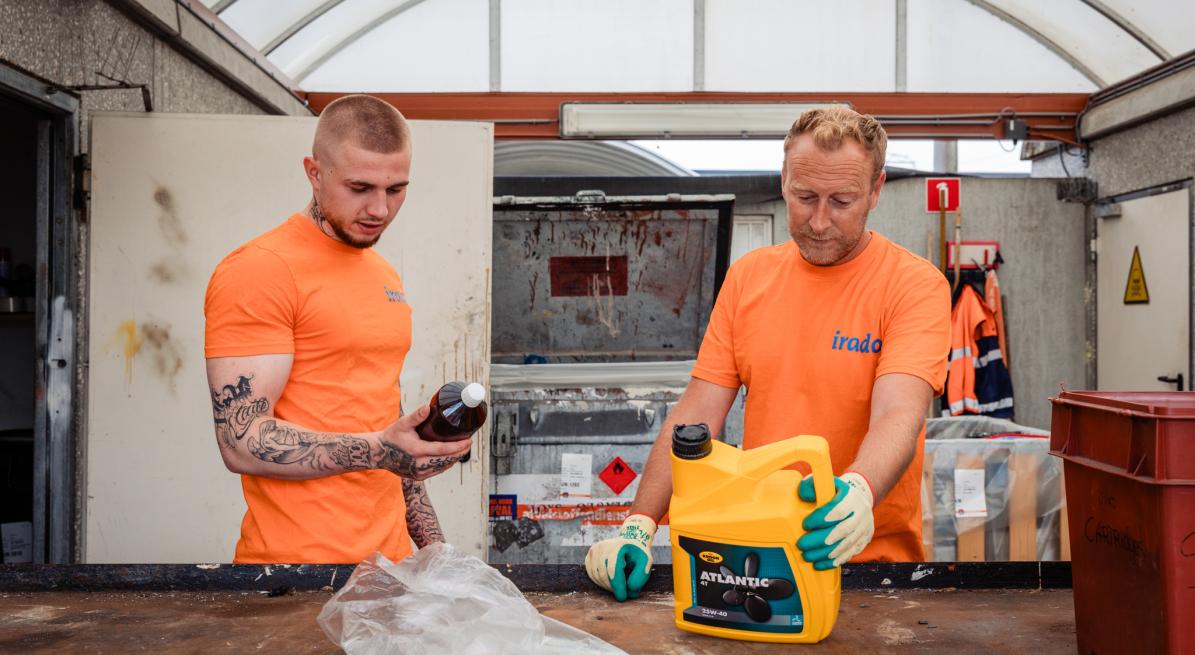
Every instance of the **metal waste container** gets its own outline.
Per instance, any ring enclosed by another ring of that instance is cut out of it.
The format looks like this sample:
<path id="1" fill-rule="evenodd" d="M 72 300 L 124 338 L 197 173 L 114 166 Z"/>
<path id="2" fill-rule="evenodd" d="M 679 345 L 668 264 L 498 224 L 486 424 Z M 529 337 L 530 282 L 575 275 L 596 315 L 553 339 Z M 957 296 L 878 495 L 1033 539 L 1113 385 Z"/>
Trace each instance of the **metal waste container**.
<path id="1" fill-rule="evenodd" d="M 492 434 L 488 557 L 491 563 L 579 563 L 592 543 L 615 534 L 633 499 L 647 455 L 663 421 L 685 387 L 727 265 L 734 198 L 728 195 L 607 197 L 599 192 L 583 192 L 574 197 L 496 197 L 494 213 L 492 348 Z M 657 562 L 670 562 L 667 526 L 662 526 L 652 550 Z M 727 434 L 741 435 L 742 405 L 738 402 L 728 419 Z"/>

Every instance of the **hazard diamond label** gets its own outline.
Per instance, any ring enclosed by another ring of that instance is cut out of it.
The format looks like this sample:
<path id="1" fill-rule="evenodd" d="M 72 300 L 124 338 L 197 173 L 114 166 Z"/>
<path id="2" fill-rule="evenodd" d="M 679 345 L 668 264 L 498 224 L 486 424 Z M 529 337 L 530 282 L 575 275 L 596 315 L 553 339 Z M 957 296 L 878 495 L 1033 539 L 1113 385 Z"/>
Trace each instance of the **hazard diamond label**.
<path id="1" fill-rule="evenodd" d="M 1149 304 L 1149 294 L 1138 246 L 1135 246 L 1133 253 L 1124 295 L 1124 304 Z"/>
<path id="2" fill-rule="evenodd" d="M 615 494 L 619 494 L 637 477 L 637 473 L 620 457 L 616 457 L 597 475 Z"/>

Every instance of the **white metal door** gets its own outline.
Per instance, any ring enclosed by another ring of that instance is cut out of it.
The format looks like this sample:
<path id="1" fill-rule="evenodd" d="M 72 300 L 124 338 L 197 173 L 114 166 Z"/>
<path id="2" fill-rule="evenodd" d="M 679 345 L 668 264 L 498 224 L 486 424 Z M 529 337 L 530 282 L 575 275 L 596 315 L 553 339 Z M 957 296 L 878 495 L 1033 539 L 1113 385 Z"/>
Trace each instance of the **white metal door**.
<path id="1" fill-rule="evenodd" d="M 1189 189 L 1184 187 L 1177 190 L 1120 202 L 1120 216 L 1100 219 L 1097 228 L 1097 285 L 1098 289 L 1097 354 L 1098 388 L 1105 390 L 1176 390 L 1177 383 L 1160 381 L 1160 377 L 1175 379 L 1182 374 L 1185 390 L 1190 388 L 1189 352 L 1190 334 L 1190 222 Z M 1140 263 L 1137 271 L 1132 270 L 1135 250 Z"/>
<path id="2" fill-rule="evenodd" d="M 240 244 L 274 227 L 305 205 L 311 194 L 300 161 L 310 150 L 315 118 L 154 114 L 95 114 L 92 125 L 92 192 L 90 240 L 88 422 L 85 467 L 85 562 L 215 562 L 231 560 L 244 508 L 238 477 L 224 469 L 214 441 L 203 354 L 203 302 L 207 281 L 218 260 Z M 422 404 L 445 378 L 477 379 L 488 385 L 492 167 L 492 126 L 483 123 L 413 122 L 414 154 L 409 200 L 376 249 L 398 269 L 414 311 L 413 346 L 401 376 L 405 408 Z M 479 438 L 471 462 L 448 471 L 428 484 L 447 539 L 471 554 L 482 555 L 489 438 Z"/>

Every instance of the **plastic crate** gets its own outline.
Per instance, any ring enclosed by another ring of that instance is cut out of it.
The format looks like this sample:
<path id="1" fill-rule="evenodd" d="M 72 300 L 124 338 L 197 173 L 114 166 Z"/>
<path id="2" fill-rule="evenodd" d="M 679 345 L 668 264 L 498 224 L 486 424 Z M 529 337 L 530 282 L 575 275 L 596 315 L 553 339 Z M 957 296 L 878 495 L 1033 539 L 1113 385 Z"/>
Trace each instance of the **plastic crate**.
<path id="1" fill-rule="evenodd" d="M 1078 647 L 1080 653 L 1195 653 L 1195 515 L 1195 392 L 1063 392 L 1053 402 L 1051 452 L 1064 460 Z"/>

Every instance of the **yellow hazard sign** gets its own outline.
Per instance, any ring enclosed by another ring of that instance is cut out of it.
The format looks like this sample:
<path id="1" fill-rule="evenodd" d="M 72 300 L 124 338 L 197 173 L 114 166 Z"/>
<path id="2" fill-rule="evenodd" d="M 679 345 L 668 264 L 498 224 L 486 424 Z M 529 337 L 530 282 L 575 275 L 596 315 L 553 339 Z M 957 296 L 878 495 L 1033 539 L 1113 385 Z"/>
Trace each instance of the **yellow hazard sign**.
<path id="1" fill-rule="evenodd" d="M 1135 246 L 1133 253 L 1124 295 L 1124 304 L 1147 304 L 1149 300 L 1149 293 L 1138 247 Z"/>

